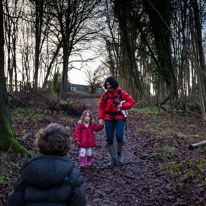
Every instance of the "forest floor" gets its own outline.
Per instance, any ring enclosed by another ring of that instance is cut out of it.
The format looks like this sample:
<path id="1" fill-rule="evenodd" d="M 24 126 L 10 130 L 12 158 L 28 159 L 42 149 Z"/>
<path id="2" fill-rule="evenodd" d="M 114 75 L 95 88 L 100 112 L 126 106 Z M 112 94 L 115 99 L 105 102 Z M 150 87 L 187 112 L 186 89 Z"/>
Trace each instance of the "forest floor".
<path id="1" fill-rule="evenodd" d="M 101 131 L 95 133 L 97 146 L 93 150 L 92 167 L 79 168 L 80 163 L 77 145 L 74 142 L 73 147 L 68 156 L 74 160 L 75 165 L 81 172 L 84 178 L 85 184 L 87 202 L 87 206 L 112 206 L 116 205 L 121 206 L 133 206 L 162 205 L 166 206 L 175 205 L 189 205 L 191 206 L 206 205 L 206 147 L 203 146 L 193 150 L 188 149 L 190 144 L 200 142 L 206 139 L 206 127 L 201 118 L 197 115 L 188 115 L 188 122 L 183 115 L 176 113 L 172 119 L 171 113 L 158 113 L 155 108 L 134 108 L 130 110 L 128 121 L 128 130 L 124 130 L 124 142 L 123 155 L 124 159 L 123 164 L 112 167 L 107 166 L 110 160 L 109 154 L 106 145 L 106 135 L 105 128 Z M 50 123 L 58 123 L 71 128 L 71 136 L 73 139 L 76 126 L 80 116 L 69 116 L 64 113 L 45 111 L 39 110 L 39 114 L 23 108 L 17 108 L 12 110 L 12 126 L 16 139 L 34 156 L 38 154 L 35 145 L 34 147 L 35 134 L 40 128 L 45 127 Z M 9 192 L 11 192 L 13 184 L 18 176 L 20 167 L 30 159 L 18 154 L 6 154 L 1 151 L 0 162 L 0 168 L 1 172 L 0 181 L 0 205 L 6 206 Z M 98 100 L 84 99 L 83 101 L 93 113 L 95 118 L 95 122 L 98 123 Z M 199 135 L 191 137 L 191 136 L 180 137 L 177 135 Z M 31 134 L 24 140 L 21 138 L 26 134 Z"/>

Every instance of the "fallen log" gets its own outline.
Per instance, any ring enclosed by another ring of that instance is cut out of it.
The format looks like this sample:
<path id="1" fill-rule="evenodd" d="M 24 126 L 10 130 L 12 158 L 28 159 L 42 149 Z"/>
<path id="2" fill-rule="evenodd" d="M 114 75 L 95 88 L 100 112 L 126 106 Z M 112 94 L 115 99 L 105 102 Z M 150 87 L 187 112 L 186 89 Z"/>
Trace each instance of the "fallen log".
<path id="1" fill-rule="evenodd" d="M 197 116 L 201 118 L 203 117 L 197 114 L 198 113 L 193 112 L 190 110 L 188 110 L 188 112 Z"/>
<path id="2" fill-rule="evenodd" d="M 203 141 L 201 142 L 189 145 L 189 149 L 194 149 L 199 147 L 200 146 L 206 145 L 206 141 Z"/>
<path id="3" fill-rule="evenodd" d="M 201 138 L 201 136 L 197 135 L 177 135 L 177 137 L 183 138 L 181 137 L 185 138 L 183 137 L 190 138 Z"/>
<path id="4" fill-rule="evenodd" d="M 15 99 L 25 106 L 29 108 L 30 107 L 19 99 L 8 92 L 6 93 L 11 97 Z"/>
<path id="5" fill-rule="evenodd" d="M 167 97 L 160 105 L 160 107 L 168 101 L 170 97 Z"/>
<path id="6" fill-rule="evenodd" d="M 160 106 L 160 108 L 167 112 L 167 111 L 164 107 Z"/>

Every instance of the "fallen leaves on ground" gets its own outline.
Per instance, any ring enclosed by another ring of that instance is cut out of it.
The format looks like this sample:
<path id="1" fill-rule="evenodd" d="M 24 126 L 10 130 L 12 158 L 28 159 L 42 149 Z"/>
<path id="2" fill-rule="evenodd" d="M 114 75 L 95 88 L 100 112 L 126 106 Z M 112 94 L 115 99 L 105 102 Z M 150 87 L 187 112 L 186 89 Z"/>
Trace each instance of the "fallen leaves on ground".
<path id="1" fill-rule="evenodd" d="M 177 115 L 172 118 L 170 114 L 140 113 L 133 111 L 128 119 L 128 130 L 124 132 L 124 139 L 123 154 L 124 160 L 123 164 L 112 167 L 107 166 L 110 160 L 110 158 L 106 144 L 106 134 L 105 129 L 95 133 L 97 145 L 93 150 L 92 165 L 91 167 L 80 168 L 79 152 L 76 143 L 73 144 L 73 148 L 68 155 L 75 162 L 75 166 L 80 170 L 84 178 L 85 184 L 87 202 L 87 206 L 116 205 L 128 206 L 135 205 L 139 206 L 156 205 L 163 205 L 167 206 L 174 205 L 206 205 L 206 194 L 205 188 L 206 182 L 206 162 L 205 160 L 206 150 L 205 146 L 194 150 L 189 150 L 188 146 L 191 142 L 200 141 L 200 139 L 177 138 L 177 134 L 194 135 L 200 135 L 202 139 L 206 138 L 205 126 L 201 119 L 197 116 L 189 116 L 187 124 L 185 121 L 185 117 Z M 38 153 L 34 145 L 35 134 L 40 128 L 45 127 L 52 122 L 58 123 L 71 128 L 71 136 L 73 137 L 79 117 L 65 115 L 64 113 L 46 113 L 42 119 L 34 121 L 29 118 L 24 123 L 23 120 L 30 115 L 25 113 L 22 118 L 18 118 L 13 113 L 13 130 L 17 140 L 27 149 L 33 154 Z M 13 154 L 6 154 L 1 151 L 1 177 L 0 181 L 5 181 L 0 183 L 0 205 L 5 206 L 7 202 L 9 192 L 11 192 L 13 184 L 19 174 L 19 170 L 23 164 L 29 160 L 20 155 Z M 86 100 L 85 98 L 84 102 L 93 113 L 97 124 L 98 122 L 98 105 L 96 100 Z M 30 134 L 26 140 L 22 140 L 21 134 Z M 114 144 L 116 149 L 116 139 Z"/>

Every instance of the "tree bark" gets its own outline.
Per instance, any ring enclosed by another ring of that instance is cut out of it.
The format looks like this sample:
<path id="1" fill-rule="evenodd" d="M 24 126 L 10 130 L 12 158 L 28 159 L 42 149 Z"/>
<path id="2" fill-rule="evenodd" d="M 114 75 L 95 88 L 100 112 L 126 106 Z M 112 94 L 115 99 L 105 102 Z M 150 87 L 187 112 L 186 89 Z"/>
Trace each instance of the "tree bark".
<path id="1" fill-rule="evenodd" d="M 52 66 L 58 54 L 60 49 L 62 46 L 62 42 L 60 42 L 59 45 L 58 45 L 56 50 L 53 56 L 48 68 L 47 71 L 44 81 L 43 86 L 43 88 L 45 88 L 47 83 L 48 78 L 51 71 Z"/>
<path id="2" fill-rule="evenodd" d="M 11 67 L 11 22 L 10 15 L 8 7 L 8 1 L 6 1 L 5 4 L 6 11 L 8 16 L 5 16 L 6 21 L 5 22 L 5 27 L 6 43 L 8 52 L 7 57 L 8 58 L 7 61 L 8 72 L 9 76 L 8 80 L 10 92 L 11 91 L 13 90 L 12 86 L 13 82 L 13 67 Z"/>
<path id="3" fill-rule="evenodd" d="M 35 55 L 35 64 L 34 81 L 34 86 L 37 87 L 38 81 L 39 65 L 40 48 L 41 38 L 42 25 L 43 13 L 43 2 L 45 1 L 41 0 L 38 0 L 34 3 L 36 3 L 36 25 L 35 23 L 36 31 L 36 38 Z"/>
<path id="4" fill-rule="evenodd" d="M 16 29 L 17 25 L 13 25 L 14 29 L 13 34 L 13 67 L 15 78 L 15 91 L 17 91 L 17 72 L 16 57 Z"/>
<path id="5" fill-rule="evenodd" d="M 66 99 L 67 93 L 67 87 L 68 71 L 68 64 L 69 56 L 68 47 L 67 45 L 66 47 L 67 43 L 64 43 L 63 52 L 63 73 L 61 85 L 60 97 L 63 99 Z"/>
<path id="6" fill-rule="evenodd" d="M 129 13 L 128 8 L 125 8 L 124 5 L 128 5 L 126 1 L 122 2 L 125 4 L 123 5 L 121 3 L 116 0 L 114 2 L 114 11 L 117 16 L 119 23 L 119 27 L 122 33 L 122 40 L 126 46 L 128 61 L 129 59 L 129 72 L 131 72 L 136 87 L 139 91 L 140 97 L 141 99 L 144 95 L 144 91 L 143 87 L 139 73 L 137 69 L 137 65 L 135 57 L 135 52 L 132 46 L 134 41 L 134 39 L 132 35 L 134 28 L 129 27 L 132 30 L 130 34 L 129 35 L 129 30 L 128 26 L 129 22 L 128 17 Z"/>
<path id="7" fill-rule="evenodd" d="M 203 121 L 206 121 L 205 106 L 203 95 L 203 87 L 202 83 L 201 74 L 200 70 L 196 64 L 198 64 L 198 60 L 197 49 L 194 44 L 194 41 L 192 41 L 193 51 L 195 58 L 196 65 L 195 63 L 194 65 L 192 61 L 192 64 L 196 70 L 197 79 L 198 89 L 198 95 L 200 100 L 202 113 L 202 117 Z M 196 39 L 193 37 L 195 36 L 194 31 L 191 27 L 191 35 L 192 39 Z M 190 11 L 190 15 L 192 13 L 191 9 Z M 196 46 L 198 44 L 197 42 Z"/>
<path id="8" fill-rule="evenodd" d="M 197 0 L 191 0 L 192 6 L 193 6 L 195 22 L 195 26 L 197 34 L 197 41 L 199 53 L 200 62 L 200 66 L 202 70 L 206 73 L 205 63 L 205 59 L 203 50 L 202 39 L 202 32 L 200 20 L 200 15 L 199 17 L 200 12 L 198 6 Z M 201 75 L 203 79 L 204 90 L 206 91 L 206 77 L 205 75 Z"/>
<path id="9" fill-rule="evenodd" d="M 4 43 L 3 24 L 3 19 L 2 12 L 3 14 L 2 5 L 2 0 L 0 2 L 0 150 L 8 151 L 11 147 L 13 151 L 13 152 L 22 153 L 29 155 L 29 153 L 24 147 L 20 146 L 18 142 L 14 139 L 14 136 L 10 125 L 11 121 L 11 117 L 9 108 L 9 104 L 6 86 L 6 81 L 4 71 Z"/>

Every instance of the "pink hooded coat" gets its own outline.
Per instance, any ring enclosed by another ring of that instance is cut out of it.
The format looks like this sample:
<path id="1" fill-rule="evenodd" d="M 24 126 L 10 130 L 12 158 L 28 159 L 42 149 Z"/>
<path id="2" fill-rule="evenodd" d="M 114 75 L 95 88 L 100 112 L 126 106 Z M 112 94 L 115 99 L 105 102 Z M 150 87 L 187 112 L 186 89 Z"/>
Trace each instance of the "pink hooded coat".
<path id="1" fill-rule="evenodd" d="M 90 123 L 88 127 L 88 128 L 83 124 L 78 124 L 77 128 L 76 129 L 75 134 L 74 141 L 79 141 L 80 143 L 78 145 L 79 148 L 83 147 L 87 148 L 91 147 L 95 147 L 96 145 L 95 136 L 93 131 L 98 131 L 102 130 L 104 126 L 98 125 L 97 126 L 94 122 L 93 124 Z"/>

